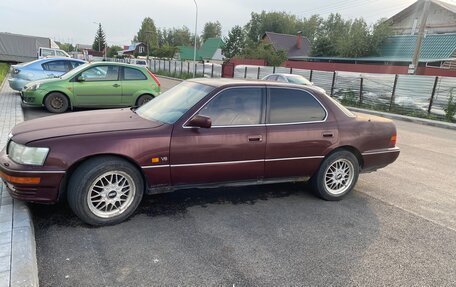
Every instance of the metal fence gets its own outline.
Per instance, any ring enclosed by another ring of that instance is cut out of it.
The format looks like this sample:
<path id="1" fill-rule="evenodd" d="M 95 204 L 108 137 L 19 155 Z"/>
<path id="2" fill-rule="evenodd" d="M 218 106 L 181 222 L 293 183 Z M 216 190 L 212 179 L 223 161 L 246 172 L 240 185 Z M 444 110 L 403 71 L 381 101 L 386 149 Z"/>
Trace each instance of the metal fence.
<path id="1" fill-rule="evenodd" d="M 308 79 L 318 86 L 326 90 L 328 94 L 336 98 L 345 105 L 390 112 L 418 117 L 441 119 L 445 118 L 445 110 L 448 106 L 450 95 L 456 96 L 456 77 L 444 77 L 409 75 L 379 74 L 359 73 L 338 71 L 332 72 L 279 67 L 244 65 L 237 65 L 234 69 L 234 78 L 261 79 L 269 74 L 278 73 L 288 73 L 301 75 Z M 213 63 L 203 63 L 188 61 L 182 61 L 170 59 L 150 59 L 148 65 L 153 72 L 158 74 L 176 77 L 187 78 L 192 77 L 194 70 L 197 77 L 213 77 L 218 78 L 222 76 L 222 65 Z M 111 61 L 131 63 L 133 59 L 114 59 L 106 59 Z"/>
<path id="2" fill-rule="evenodd" d="M 456 102 L 456 77 L 444 77 L 409 75 L 379 74 L 359 73 L 337 71 L 333 72 L 277 67 L 268 67 L 244 65 L 239 65 L 235 67 L 234 78 L 260 79 L 269 74 L 276 73 L 289 73 L 302 75 L 318 86 L 326 90 L 328 94 L 336 98 L 346 105 L 391 112 L 413 116 L 440 119 L 445 117 L 444 109 L 448 107 L 450 95 L 454 96 Z"/>

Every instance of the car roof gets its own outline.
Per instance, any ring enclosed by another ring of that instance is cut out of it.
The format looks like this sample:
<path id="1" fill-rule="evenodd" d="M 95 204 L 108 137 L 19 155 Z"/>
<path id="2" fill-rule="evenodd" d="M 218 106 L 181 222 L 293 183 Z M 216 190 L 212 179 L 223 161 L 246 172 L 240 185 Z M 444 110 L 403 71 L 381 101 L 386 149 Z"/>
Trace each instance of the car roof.
<path id="1" fill-rule="evenodd" d="M 289 83 L 282 82 L 272 81 L 245 79 L 220 78 L 219 78 L 197 78 L 188 80 L 187 81 L 208 85 L 215 87 L 232 86 L 240 86 L 255 85 L 273 87 L 286 87 L 312 90 L 306 86 L 297 84 Z"/>
<path id="2" fill-rule="evenodd" d="M 116 65 L 120 66 L 131 67 L 144 68 L 144 66 L 133 64 L 124 63 L 120 62 L 102 61 L 99 61 L 95 62 L 90 62 L 89 64 L 90 66 L 95 65 Z"/>
<path id="3" fill-rule="evenodd" d="M 39 61 L 43 62 L 59 60 L 69 61 L 86 62 L 83 60 L 73 58 L 63 57 L 50 57 L 48 58 L 44 58 L 37 60 L 37 62 Z"/>

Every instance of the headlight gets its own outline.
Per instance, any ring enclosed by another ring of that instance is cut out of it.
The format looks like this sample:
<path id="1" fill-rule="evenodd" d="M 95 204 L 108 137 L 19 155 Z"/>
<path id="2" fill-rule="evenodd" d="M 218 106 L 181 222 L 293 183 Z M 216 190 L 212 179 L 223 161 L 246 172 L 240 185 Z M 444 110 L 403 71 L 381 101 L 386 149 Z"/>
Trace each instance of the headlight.
<path id="1" fill-rule="evenodd" d="M 29 90 L 33 91 L 37 90 L 40 86 L 40 84 L 38 83 L 36 84 L 34 84 L 27 88 Z"/>
<path id="2" fill-rule="evenodd" d="M 49 148 L 37 147 L 28 147 L 11 141 L 9 144 L 7 153 L 11 160 L 15 162 L 20 164 L 35 165 L 43 165 L 49 151 Z"/>

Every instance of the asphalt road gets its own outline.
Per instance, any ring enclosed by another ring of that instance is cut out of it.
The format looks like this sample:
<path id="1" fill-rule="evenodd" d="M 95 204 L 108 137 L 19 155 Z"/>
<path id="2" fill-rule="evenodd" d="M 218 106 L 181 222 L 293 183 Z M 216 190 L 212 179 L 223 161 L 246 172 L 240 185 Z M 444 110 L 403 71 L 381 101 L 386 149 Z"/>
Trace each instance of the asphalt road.
<path id="1" fill-rule="evenodd" d="M 53 206 L 31 205 L 34 219 L 40 282 L 41 286 L 257 286 L 347 286 L 455 286 L 456 280 L 456 132 L 395 120 L 398 130 L 398 145 L 401 149 L 401 155 L 395 163 L 375 173 L 361 175 L 354 192 L 341 202 L 325 202 L 313 196 L 305 184 L 280 184 L 268 186 L 179 191 L 169 194 L 146 196 L 135 215 L 124 223 L 112 227 L 95 228 L 82 224 L 64 204 Z M 37 110 L 25 110 L 26 119 L 47 115 Z M 173 83 L 161 79 L 165 89 Z"/>

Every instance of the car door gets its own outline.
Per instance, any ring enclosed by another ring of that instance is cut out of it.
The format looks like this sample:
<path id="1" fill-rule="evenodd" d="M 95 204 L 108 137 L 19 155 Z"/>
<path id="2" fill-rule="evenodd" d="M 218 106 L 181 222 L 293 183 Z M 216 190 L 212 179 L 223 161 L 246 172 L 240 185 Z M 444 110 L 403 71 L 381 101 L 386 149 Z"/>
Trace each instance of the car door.
<path id="1" fill-rule="evenodd" d="M 139 90 L 143 90 L 146 87 L 148 79 L 144 73 L 138 69 L 131 67 L 123 67 L 122 91 L 122 103 L 129 105 L 135 105 L 136 98 L 136 94 Z"/>
<path id="2" fill-rule="evenodd" d="M 338 137 L 337 124 L 333 118 L 329 116 L 327 111 L 323 105 L 310 92 L 300 89 L 272 87 L 268 89 L 267 140 L 265 166 L 265 178 L 304 177 L 311 176 L 321 162 L 327 149 L 336 142 Z"/>
<path id="3" fill-rule="evenodd" d="M 179 185 L 262 180 L 264 173 L 264 163 L 266 136 L 266 128 L 264 124 L 265 98 L 265 89 L 262 85 L 252 87 L 233 87 L 222 90 L 200 109 L 196 114 L 210 117 L 212 121 L 212 128 L 194 128 L 185 124 L 174 128 L 171 144 L 170 158 L 171 168 L 171 176 L 173 185 Z"/>
<path id="4" fill-rule="evenodd" d="M 121 105 L 121 100 L 122 94 L 121 83 L 119 80 L 119 73 L 120 67 L 116 65 L 105 65 L 102 64 L 93 66 L 79 73 L 74 79 L 74 95 L 76 106 L 117 106 Z"/>

